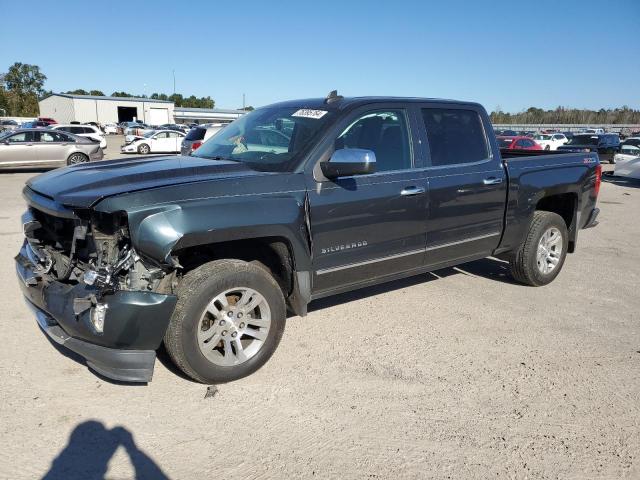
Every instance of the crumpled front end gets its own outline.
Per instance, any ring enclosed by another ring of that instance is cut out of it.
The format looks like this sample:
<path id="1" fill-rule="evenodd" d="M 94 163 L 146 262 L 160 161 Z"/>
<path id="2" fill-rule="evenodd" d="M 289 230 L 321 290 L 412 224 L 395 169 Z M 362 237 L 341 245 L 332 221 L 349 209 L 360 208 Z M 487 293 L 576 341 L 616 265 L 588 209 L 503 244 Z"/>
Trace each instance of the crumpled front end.
<path id="1" fill-rule="evenodd" d="M 84 356 L 91 367 L 109 378 L 127 381 L 149 381 L 152 375 L 156 349 L 160 346 L 177 300 L 172 292 L 175 280 L 175 270 L 169 271 L 142 258 L 131 245 L 126 214 L 119 212 L 112 214 L 101 213 L 90 210 L 73 211 L 56 205 L 45 197 L 30 195 L 28 211 L 23 215 L 24 243 L 16 259 L 16 268 L 21 287 L 29 306 L 34 309 L 39 325 L 54 340 Z"/>

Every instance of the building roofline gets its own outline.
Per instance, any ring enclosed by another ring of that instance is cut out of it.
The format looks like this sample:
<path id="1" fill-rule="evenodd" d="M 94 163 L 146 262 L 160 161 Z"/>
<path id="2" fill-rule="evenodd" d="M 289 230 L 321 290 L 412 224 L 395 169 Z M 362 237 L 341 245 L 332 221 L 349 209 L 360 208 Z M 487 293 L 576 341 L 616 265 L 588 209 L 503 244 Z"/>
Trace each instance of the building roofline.
<path id="1" fill-rule="evenodd" d="M 176 111 L 202 113 L 217 113 L 240 114 L 249 113 L 244 110 L 224 109 L 220 109 L 212 108 L 214 109 L 203 108 L 181 107 L 176 106 L 174 109 Z"/>
<path id="2" fill-rule="evenodd" d="M 83 95 L 71 94 L 57 93 L 53 93 L 42 100 L 55 96 L 74 99 L 100 100 L 111 101 L 133 101 L 137 102 L 160 103 L 173 104 L 173 101 L 138 97 L 119 97 L 105 96 Z"/>

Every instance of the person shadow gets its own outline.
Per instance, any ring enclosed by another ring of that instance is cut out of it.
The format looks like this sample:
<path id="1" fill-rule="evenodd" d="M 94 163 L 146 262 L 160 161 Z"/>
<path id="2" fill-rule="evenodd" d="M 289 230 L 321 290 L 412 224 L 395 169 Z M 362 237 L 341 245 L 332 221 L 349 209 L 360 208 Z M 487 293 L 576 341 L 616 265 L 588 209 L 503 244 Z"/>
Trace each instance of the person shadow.
<path id="1" fill-rule="evenodd" d="M 101 422 L 92 420 L 78 424 L 71 434 L 67 445 L 53 461 L 50 469 L 42 478 L 42 480 L 104 480 L 107 472 L 108 463 L 120 445 L 126 450 L 135 472 L 134 479 L 139 480 L 154 479 L 169 480 L 158 465 L 145 453 L 137 447 L 132 435 L 127 429 L 119 426 L 109 430 Z"/>

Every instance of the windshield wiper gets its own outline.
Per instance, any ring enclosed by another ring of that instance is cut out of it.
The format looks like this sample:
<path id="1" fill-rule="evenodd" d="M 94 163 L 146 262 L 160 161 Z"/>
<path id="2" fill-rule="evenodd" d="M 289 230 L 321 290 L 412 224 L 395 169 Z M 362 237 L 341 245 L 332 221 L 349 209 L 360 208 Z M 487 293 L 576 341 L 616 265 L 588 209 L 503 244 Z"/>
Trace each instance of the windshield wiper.
<path id="1" fill-rule="evenodd" d="M 219 156 L 212 156 L 196 155 L 192 155 L 192 156 L 200 158 L 204 158 L 212 160 L 219 160 L 236 162 L 240 162 L 240 161 L 235 159 Z"/>

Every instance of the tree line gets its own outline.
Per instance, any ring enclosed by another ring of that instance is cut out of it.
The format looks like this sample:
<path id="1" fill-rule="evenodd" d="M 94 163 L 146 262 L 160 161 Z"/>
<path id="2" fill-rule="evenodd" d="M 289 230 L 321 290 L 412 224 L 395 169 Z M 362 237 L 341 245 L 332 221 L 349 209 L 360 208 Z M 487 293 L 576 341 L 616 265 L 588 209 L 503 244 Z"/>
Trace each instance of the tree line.
<path id="1" fill-rule="evenodd" d="M 7 73 L 0 73 L 0 116 L 31 117 L 36 117 L 39 113 L 38 101 L 52 94 L 52 90 L 45 90 L 44 85 L 47 79 L 38 66 L 16 62 L 8 68 Z M 135 95 L 122 91 L 116 91 L 110 95 L 114 97 L 134 97 L 173 101 L 176 107 L 195 108 L 214 108 L 215 102 L 210 96 L 200 97 L 193 95 L 187 96 L 177 93 L 170 95 L 162 93 L 154 93 L 150 96 L 144 95 Z M 75 89 L 63 93 L 79 95 L 105 96 L 104 92 L 100 90 L 93 90 Z"/>
<path id="2" fill-rule="evenodd" d="M 139 95 L 135 95 L 122 91 L 115 91 L 109 96 L 116 97 L 127 97 L 146 98 L 158 100 L 172 101 L 177 107 L 194 108 L 214 108 L 215 102 L 211 97 L 197 97 L 193 95 L 186 97 L 181 94 L 177 93 L 170 95 L 162 93 L 154 93 L 149 96 L 143 94 Z M 87 91 L 83 89 L 77 89 L 63 93 L 78 95 L 85 95 L 104 96 L 105 94 L 99 90 L 93 90 Z"/>
<path id="3" fill-rule="evenodd" d="M 516 113 L 505 113 L 498 105 L 490 115 L 492 123 L 497 124 L 587 124 L 591 125 L 610 124 L 640 124 L 640 110 L 635 110 L 625 106 L 619 108 L 594 110 L 559 107 L 553 110 L 545 110 L 535 107 L 531 107 L 522 112 Z"/>

